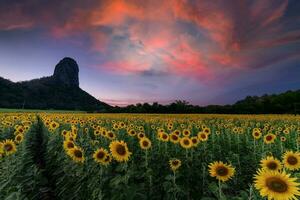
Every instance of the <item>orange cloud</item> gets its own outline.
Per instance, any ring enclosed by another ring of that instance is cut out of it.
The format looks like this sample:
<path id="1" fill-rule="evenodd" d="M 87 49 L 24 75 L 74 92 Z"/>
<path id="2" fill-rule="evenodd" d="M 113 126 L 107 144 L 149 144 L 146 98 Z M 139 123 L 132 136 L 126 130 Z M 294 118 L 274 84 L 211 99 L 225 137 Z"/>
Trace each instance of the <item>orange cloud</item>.
<path id="1" fill-rule="evenodd" d="M 56 5 L 47 4 L 48 10 L 38 8 L 45 5 L 36 1 L 29 0 L 29 3 L 12 4 L 8 13 L 0 12 L 0 26 L 0 30 L 6 30 L 30 28 L 37 26 L 44 27 L 56 38 L 64 38 L 75 34 L 88 36 L 89 40 L 89 49 L 99 54 L 104 64 L 98 66 L 117 73 L 140 73 L 151 70 L 166 71 L 179 75 L 204 79 L 211 79 L 222 70 L 233 69 L 250 68 L 256 65 L 263 67 L 260 63 L 267 63 L 256 58 L 265 59 L 260 57 L 257 52 L 262 48 L 272 51 L 276 47 L 299 41 L 299 30 L 286 30 L 283 21 L 284 15 L 288 7 L 288 0 L 277 0 L 275 4 L 272 0 L 237 1 L 233 0 L 209 1 L 179 0 L 93 0 L 91 6 L 86 5 L 79 1 L 75 0 L 71 3 L 55 0 Z M 30 7 L 36 8 L 32 15 L 29 11 Z M 68 7 L 68 12 L 62 9 Z M 10 8 L 5 5 L 5 9 Z"/>

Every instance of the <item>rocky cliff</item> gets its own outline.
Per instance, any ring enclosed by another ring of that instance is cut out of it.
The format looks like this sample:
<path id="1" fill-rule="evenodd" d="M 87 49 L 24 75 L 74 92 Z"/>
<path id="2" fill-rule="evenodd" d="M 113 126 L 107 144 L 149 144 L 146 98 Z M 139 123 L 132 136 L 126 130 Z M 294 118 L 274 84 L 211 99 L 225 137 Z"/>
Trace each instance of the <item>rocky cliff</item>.
<path id="1" fill-rule="evenodd" d="M 71 58 L 63 58 L 56 66 L 53 75 L 48 77 L 15 83 L 0 77 L 0 108 L 13 108 L 42 109 L 78 110 L 93 111 L 99 111 L 108 109 L 110 106 L 98 100 L 83 90 L 79 86 L 79 67 L 75 60 Z"/>

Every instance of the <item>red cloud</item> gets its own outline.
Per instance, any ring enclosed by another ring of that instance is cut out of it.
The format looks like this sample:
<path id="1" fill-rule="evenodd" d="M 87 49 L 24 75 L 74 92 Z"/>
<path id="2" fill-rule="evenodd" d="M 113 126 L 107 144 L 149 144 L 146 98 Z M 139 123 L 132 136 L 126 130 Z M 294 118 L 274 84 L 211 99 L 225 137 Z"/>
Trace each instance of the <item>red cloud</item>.
<path id="1" fill-rule="evenodd" d="M 290 44 L 299 40 L 299 30 L 290 31 L 284 27 L 283 18 L 288 6 L 288 0 L 277 0 L 276 2 L 269 0 L 237 1 L 233 0 L 207 1 L 181 0 L 147 0 L 143 1 L 135 0 L 95 0 L 92 6 L 84 6 L 76 0 L 70 4 L 60 1 L 53 1 L 58 4 L 54 6 L 47 5 L 49 9 L 40 11 L 36 8 L 35 15 L 30 14 L 28 5 L 24 3 L 12 4 L 9 12 L 1 12 L 0 30 L 5 30 L 29 28 L 35 26 L 41 26 L 47 28 L 54 37 L 61 38 L 68 37 L 73 34 L 86 34 L 90 39 L 90 49 L 97 52 L 106 57 L 105 62 L 101 67 L 119 73 L 139 73 L 160 67 L 165 71 L 179 75 L 209 80 L 214 78 L 216 74 L 223 70 L 241 68 L 255 68 L 256 65 L 262 67 L 266 66 L 272 58 L 268 58 L 265 62 L 261 56 L 257 54 L 257 50 L 263 48 L 269 51 L 276 47 Z M 37 8 L 44 5 L 35 1 L 30 1 L 30 6 Z M 190 31 L 190 27 L 199 32 L 200 36 Z M 57 9 L 68 7 L 68 11 Z M 116 37 L 123 38 L 122 40 L 115 40 Z M 103 31 L 106 27 L 110 31 Z M 279 57 L 285 59 L 290 56 Z M 8 5 L 3 7 L 8 10 Z"/>

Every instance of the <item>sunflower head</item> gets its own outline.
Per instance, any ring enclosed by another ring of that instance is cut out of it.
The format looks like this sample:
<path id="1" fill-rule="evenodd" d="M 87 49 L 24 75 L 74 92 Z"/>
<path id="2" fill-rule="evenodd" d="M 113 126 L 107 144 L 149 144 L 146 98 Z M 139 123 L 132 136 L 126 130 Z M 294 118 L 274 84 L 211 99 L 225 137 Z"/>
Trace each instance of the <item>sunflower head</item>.
<path id="1" fill-rule="evenodd" d="M 264 142 L 265 144 L 269 144 L 274 143 L 275 139 L 276 139 L 276 135 L 271 133 L 268 133 L 268 134 L 264 136 Z"/>
<path id="2" fill-rule="evenodd" d="M 273 171 L 278 171 L 282 169 L 282 165 L 280 161 L 272 156 L 269 156 L 264 159 L 260 161 L 262 162 L 260 164 L 263 169 Z"/>
<path id="3" fill-rule="evenodd" d="M 171 159 L 170 161 L 169 159 L 169 164 L 172 171 L 174 171 L 174 172 L 178 170 L 181 165 L 181 161 L 178 159 Z"/>
<path id="4" fill-rule="evenodd" d="M 112 141 L 109 146 L 110 147 L 110 151 L 114 159 L 119 162 L 127 162 L 132 153 L 128 150 L 127 144 L 123 141 Z"/>
<path id="5" fill-rule="evenodd" d="M 180 143 L 181 147 L 182 147 L 186 149 L 190 149 L 193 145 L 192 140 L 188 137 L 184 137 L 180 139 Z"/>
<path id="6" fill-rule="evenodd" d="M 287 174 L 283 171 L 284 172 L 275 171 L 259 170 L 255 176 L 254 178 L 255 188 L 259 191 L 261 196 L 264 197 L 268 197 L 268 199 L 285 200 L 294 199 L 298 199 L 296 196 L 300 195 L 299 188 L 298 189 L 299 184 L 296 180 L 295 178 L 291 178 L 289 174 Z"/>
<path id="7" fill-rule="evenodd" d="M 139 132 L 137 136 L 139 140 L 140 139 L 141 139 L 147 136 L 145 134 L 144 132 L 140 132 L 140 134 Z"/>
<path id="8" fill-rule="evenodd" d="M 134 129 L 130 129 L 129 131 L 128 129 L 128 135 L 132 136 L 136 136 L 137 133 L 136 132 Z"/>
<path id="9" fill-rule="evenodd" d="M 258 129 L 254 129 L 252 133 L 252 136 L 256 139 L 257 139 L 261 138 L 262 134 Z"/>
<path id="10" fill-rule="evenodd" d="M 140 140 L 139 142 L 141 149 L 146 150 L 150 148 L 151 148 L 152 143 L 151 142 L 148 138 L 145 137 L 141 139 Z"/>
<path id="11" fill-rule="evenodd" d="M 189 131 L 191 130 L 185 129 L 182 131 L 182 135 L 185 137 L 186 137 L 190 136 L 191 132 Z"/>
<path id="12" fill-rule="evenodd" d="M 97 150 L 96 150 L 93 155 L 93 157 L 95 161 L 96 162 L 103 165 L 108 165 L 109 163 L 108 161 L 107 163 L 107 158 L 109 155 L 108 151 L 105 149 L 101 148 Z"/>
<path id="13" fill-rule="evenodd" d="M 170 134 L 169 138 L 171 142 L 175 144 L 179 142 L 180 140 L 180 138 L 177 134 L 173 133 L 171 134 Z"/>
<path id="14" fill-rule="evenodd" d="M 23 134 L 17 134 L 15 137 L 15 141 L 18 145 L 19 144 L 23 141 L 24 137 Z"/>
<path id="15" fill-rule="evenodd" d="M 198 147 L 197 146 L 199 142 L 198 138 L 196 137 L 192 137 L 191 140 L 194 147 Z"/>
<path id="16" fill-rule="evenodd" d="M 6 155 L 10 155 L 16 152 L 17 151 L 16 146 L 16 145 L 13 140 L 6 140 L 1 144 L 3 144 L 2 148 L 4 152 Z"/>
<path id="17" fill-rule="evenodd" d="M 79 147 L 75 146 L 74 148 L 68 150 L 68 154 L 75 162 L 79 163 L 83 163 L 85 159 L 83 150 Z"/>
<path id="18" fill-rule="evenodd" d="M 296 170 L 300 169 L 300 154 L 299 152 L 287 151 L 283 156 L 283 161 L 285 168 L 289 169 L 290 170 Z"/>
<path id="19" fill-rule="evenodd" d="M 74 148 L 75 146 L 74 142 L 70 140 L 66 140 L 65 142 L 64 140 L 63 146 L 66 151 L 67 151 Z"/>
<path id="20" fill-rule="evenodd" d="M 208 140 L 208 134 L 204 132 L 199 132 L 197 136 L 200 141 L 204 142 Z"/>
<path id="21" fill-rule="evenodd" d="M 107 139 L 108 137 L 111 141 L 112 140 L 116 138 L 116 136 L 112 131 L 108 131 L 110 132 L 107 132 L 106 136 L 107 134 Z"/>
<path id="22" fill-rule="evenodd" d="M 169 135 L 167 133 L 163 132 L 162 132 L 160 133 L 159 134 L 159 139 L 164 142 L 168 142 L 169 140 Z"/>
<path id="23" fill-rule="evenodd" d="M 231 164 L 226 164 L 221 161 L 217 161 L 212 163 L 209 165 L 209 172 L 211 177 L 214 177 L 219 180 L 224 182 L 227 181 L 233 177 L 235 173 L 235 168 L 230 165 Z"/>

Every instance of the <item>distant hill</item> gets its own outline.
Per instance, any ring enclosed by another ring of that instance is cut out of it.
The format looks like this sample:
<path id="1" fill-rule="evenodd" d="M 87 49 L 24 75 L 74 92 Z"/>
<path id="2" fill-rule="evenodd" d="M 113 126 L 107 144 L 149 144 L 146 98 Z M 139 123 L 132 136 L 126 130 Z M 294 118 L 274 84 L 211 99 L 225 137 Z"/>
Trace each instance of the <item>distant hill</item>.
<path id="1" fill-rule="evenodd" d="M 172 103 L 168 105 L 161 105 L 157 103 L 150 104 L 146 103 L 142 104 L 130 105 L 126 107 L 116 107 L 112 108 L 111 112 L 122 113 L 207 113 L 230 114 L 293 114 L 297 113 L 300 114 L 300 90 L 295 91 L 289 91 L 279 94 L 267 95 L 259 96 L 249 96 L 244 99 L 239 101 L 232 105 L 211 105 L 203 107 L 191 105 L 185 101 L 177 101 Z"/>
<path id="2" fill-rule="evenodd" d="M 51 76 L 33 80 L 20 82 L 14 82 L 0 77 L 0 108 L 8 108 L 45 109 L 77 110 L 91 111 L 104 111 L 110 107 L 108 104 L 101 102 L 83 90 L 79 86 L 79 76 L 78 78 L 79 68 L 75 60 L 71 58 L 64 58 L 56 65 L 53 76 Z"/>

